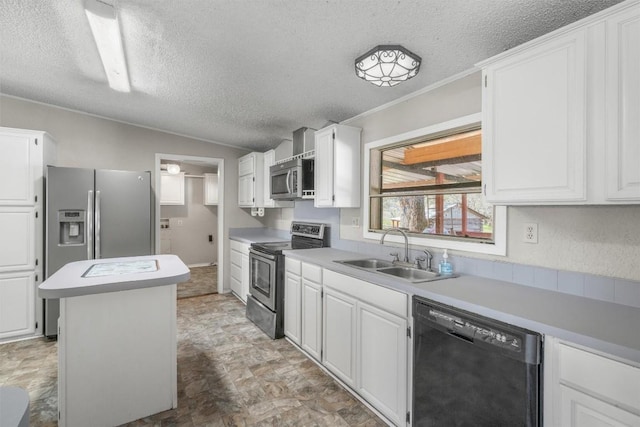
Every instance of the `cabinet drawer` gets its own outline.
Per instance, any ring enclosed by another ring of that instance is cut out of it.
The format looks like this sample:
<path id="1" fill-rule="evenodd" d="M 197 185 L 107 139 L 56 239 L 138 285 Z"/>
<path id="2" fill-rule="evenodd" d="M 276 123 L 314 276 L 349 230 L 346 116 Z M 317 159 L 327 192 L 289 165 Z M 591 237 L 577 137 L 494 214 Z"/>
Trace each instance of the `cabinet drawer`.
<path id="1" fill-rule="evenodd" d="M 242 271 L 241 266 L 233 264 L 231 264 L 231 268 L 230 275 L 232 279 L 236 279 L 239 282 L 243 281 L 242 280 Z"/>
<path id="2" fill-rule="evenodd" d="M 285 270 L 289 273 L 291 273 L 299 276 L 301 273 L 301 262 L 298 260 L 292 259 L 288 257 L 285 257 Z"/>
<path id="3" fill-rule="evenodd" d="M 241 260 L 242 256 L 241 252 L 235 250 L 231 250 L 230 255 L 230 260 L 232 265 L 241 266 Z"/>
<path id="4" fill-rule="evenodd" d="M 332 288 L 356 298 L 361 301 L 368 303 L 405 318 L 408 316 L 408 297 L 406 294 L 358 279 L 325 269 L 323 272 L 323 283 L 325 287 Z"/>
<path id="5" fill-rule="evenodd" d="M 322 267 L 315 265 L 306 263 L 302 263 L 302 277 L 310 281 L 318 283 L 322 283 Z"/>
<path id="6" fill-rule="evenodd" d="M 572 385 L 637 409 L 640 409 L 640 369 L 614 360 L 563 344 L 559 344 L 559 374 L 561 383 Z"/>
<path id="7" fill-rule="evenodd" d="M 232 240 L 230 242 L 230 249 L 238 251 L 242 253 L 248 253 L 249 246 L 248 244 Z"/>

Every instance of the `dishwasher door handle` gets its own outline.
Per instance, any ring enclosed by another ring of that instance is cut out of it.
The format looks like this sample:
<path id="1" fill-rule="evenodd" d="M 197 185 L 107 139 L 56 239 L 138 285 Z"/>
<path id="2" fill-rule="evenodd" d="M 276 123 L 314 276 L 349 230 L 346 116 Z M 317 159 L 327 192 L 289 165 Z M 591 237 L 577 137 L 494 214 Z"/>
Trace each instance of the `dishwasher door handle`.
<path id="1" fill-rule="evenodd" d="M 474 343 L 474 339 L 470 337 L 465 336 L 454 331 L 450 330 L 447 333 L 452 336 L 454 337 L 473 344 Z"/>

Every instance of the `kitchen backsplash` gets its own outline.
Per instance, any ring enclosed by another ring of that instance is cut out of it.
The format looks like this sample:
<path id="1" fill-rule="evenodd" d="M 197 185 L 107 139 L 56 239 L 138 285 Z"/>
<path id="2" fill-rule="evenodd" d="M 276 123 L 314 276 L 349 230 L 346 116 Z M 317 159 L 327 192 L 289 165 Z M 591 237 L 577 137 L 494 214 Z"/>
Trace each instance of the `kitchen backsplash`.
<path id="1" fill-rule="evenodd" d="M 640 281 L 629 280 L 603 276 L 500 261 L 487 260 L 462 256 L 453 251 L 448 253 L 456 273 L 472 275 L 570 294 L 598 300 L 612 302 L 640 308 Z M 331 247 L 385 259 L 391 259 L 389 253 L 397 250 L 398 246 L 384 245 L 353 240 L 340 239 L 340 209 L 318 209 L 313 207 L 313 201 L 297 201 L 292 209 L 282 209 L 282 211 L 288 210 L 290 218 L 281 218 L 281 222 L 289 220 L 322 222 L 331 225 Z M 431 263 L 436 268 L 441 259 L 442 253 L 433 251 L 434 258 Z M 412 260 L 419 256 L 423 256 L 422 250 L 410 250 L 410 256 Z"/>
<path id="2" fill-rule="evenodd" d="M 603 301 L 611 302 L 640 308 L 640 282 L 628 280 L 519 264 L 465 257 L 458 255 L 454 252 L 449 252 L 449 259 L 456 273 L 472 275 L 565 293 Z M 342 240 L 338 238 L 332 241 L 333 248 L 365 254 L 383 259 L 391 259 L 390 252 L 397 252 L 398 246 L 385 245 L 349 240 Z M 433 253 L 432 267 L 436 268 L 441 259 L 442 252 Z M 424 255 L 422 250 L 410 250 L 410 257 L 413 261 L 417 257 Z"/>

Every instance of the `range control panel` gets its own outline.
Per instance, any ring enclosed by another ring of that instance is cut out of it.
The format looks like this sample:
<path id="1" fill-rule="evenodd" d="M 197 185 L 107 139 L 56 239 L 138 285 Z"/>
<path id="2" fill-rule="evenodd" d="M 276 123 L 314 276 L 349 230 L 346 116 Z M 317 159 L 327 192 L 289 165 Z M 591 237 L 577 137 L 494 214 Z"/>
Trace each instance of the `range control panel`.
<path id="1" fill-rule="evenodd" d="M 310 237 L 321 239 L 323 238 L 326 226 L 325 224 L 315 223 L 296 222 L 294 221 L 291 225 L 291 234 L 294 235 Z"/>
<path id="2" fill-rule="evenodd" d="M 483 325 L 477 324 L 453 315 L 430 309 L 428 314 L 439 324 L 446 327 L 449 331 L 455 335 L 459 335 L 470 340 L 480 340 L 492 345 L 517 352 L 521 351 L 522 343 L 520 338 L 513 335 L 506 331 L 494 329 Z"/>

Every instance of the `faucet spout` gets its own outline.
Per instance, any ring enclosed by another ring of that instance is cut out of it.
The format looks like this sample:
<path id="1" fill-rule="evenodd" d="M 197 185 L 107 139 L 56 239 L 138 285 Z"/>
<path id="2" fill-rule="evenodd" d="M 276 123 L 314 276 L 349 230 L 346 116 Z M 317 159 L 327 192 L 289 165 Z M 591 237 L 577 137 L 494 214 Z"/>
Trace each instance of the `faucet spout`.
<path id="1" fill-rule="evenodd" d="M 408 241 L 408 237 L 406 233 L 402 230 L 398 228 L 390 228 L 385 231 L 382 236 L 380 240 L 380 244 L 384 244 L 384 240 L 387 234 L 391 232 L 397 232 L 401 234 L 404 238 L 404 244 L 405 242 L 404 251 L 404 260 L 402 260 L 406 263 L 409 263 Z"/>

